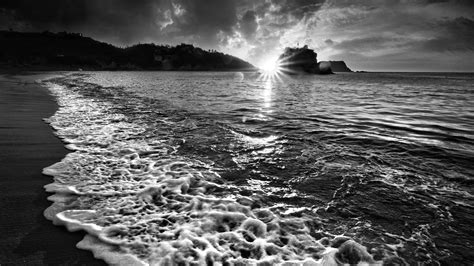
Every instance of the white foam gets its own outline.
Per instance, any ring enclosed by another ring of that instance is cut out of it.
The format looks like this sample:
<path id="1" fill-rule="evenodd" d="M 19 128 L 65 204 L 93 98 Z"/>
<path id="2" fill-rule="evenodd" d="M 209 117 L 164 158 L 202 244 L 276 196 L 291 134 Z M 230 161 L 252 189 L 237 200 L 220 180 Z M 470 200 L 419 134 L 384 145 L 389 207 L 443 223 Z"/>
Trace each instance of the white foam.
<path id="1" fill-rule="evenodd" d="M 96 211 L 92 210 L 68 210 L 56 214 L 56 216 L 70 231 L 74 231 L 83 230 L 89 233 L 89 234 L 96 235 L 102 232 L 103 228 L 97 224 L 84 222 L 84 220 L 94 220 L 94 216 L 96 215 Z"/>
<path id="2" fill-rule="evenodd" d="M 343 249 L 331 248 L 312 237 L 306 224 L 311 218 L 292 217 L 292 214 L 304 211 L 304 209 L 294 209 L 282 214 L 277 208 L 263 207 L 253 208 L 256 198 L 245 196 L 225 194 L 226 185 L 220 177 L 207 163 L 174 154 L 177 148 L 167 142 L 167 138 L 172 139 L 172 127 L 196 128 L 194 121 L 186 121 L 180 124 L 172 124 L 157 120 L 143 122 L 139 119 L 133 120 L 115 110 L 116 106 L 100 98 L 87 98 L 75 89 L 49 83 L 49 88 L 61 106 L 54 116 L 47 120 L 56 132 L 73 152 L 67 155 L 62 161 L 44 169 L 43 173 L 54 177 L 54 183 L 45 186 L 46 191 L 57 193 L 49 198 L 55 203 L 44 214 L 55 223 L 66 226 L 70 231 L 83 230 L 90 234 L 77 244 L 79 248 L 91 250 L 94 256 L 114 265 L 162 265 L 178 263 L 203 264 L 210 262 L 220 265 L 226 262 L 233 263 L 255 264 L 262 263 L 288 265 L 333 265 L 339 262 L 335 256 L 342 252 L 356 252 L 362 261 L 375 263 L 369 253 L 355 242 L 342 245 Z M 276 135 L 263 138 L 241 137 L 245 141 L 264 146 L 277 140 Z M 91 85 L 83 84 L 85 91 L 97 89 Z M 126 108 L 139 108 L 139 103 L 134 103 Z M 255 187 L 265 185 L 256 182 L 248 182 Z M 218 187 L 221 193 L 212 193 Z M 111 88 L 108 93 L 116 93 Z M 144 134 L 151 130 L 152 134 Z"/>
<path id="3" fill-rule="evenodd" d="M 141 266 L 148 265 L 146 262 L 142 261 L 135 256 L 129 253 L 125 253 L 125 251 L 119 252 L 116 246 L 110 245 L 103 242 L 91 235 L 86 235 L 76 246 L 81 249 L 88 250 L 93 252 L 95 258 L 103 260 L 107 262 L 111 265 L 124 266 Z"/>

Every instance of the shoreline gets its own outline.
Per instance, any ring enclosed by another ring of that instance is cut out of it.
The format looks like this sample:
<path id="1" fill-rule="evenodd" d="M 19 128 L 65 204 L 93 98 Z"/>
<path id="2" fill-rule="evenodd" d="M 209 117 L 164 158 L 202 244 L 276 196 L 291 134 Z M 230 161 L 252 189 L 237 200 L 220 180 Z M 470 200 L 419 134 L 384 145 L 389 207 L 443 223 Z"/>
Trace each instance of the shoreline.
<path id="1" fill-rule="evenodd" d="M 43 186 L 52 182 L 51 177 L 42 174 L 43 168 L 60 161 L 69 152 L 59 138 L 54 136 L 52 128 L 41 119 L 51 117 L 56 112 L 58 105 L 46 88 L 34 83 L 34 77 L 29 75 L 21 77 L 22 73 L 7 73 L 3 72 L 0 76 L 0 174 L 0 208 L 2 212 L 0 219 L 0 229 L 4 232 L 0 241 L 0 265 L 106 265 L 103 261 L 95 259 L 90 252 L 76 248 L 76 244 L 84 238 L 85 232 L 70 232 L 62 226 L 55 226 L 43 216 L 43 211 L 53 203 L 46 199 L 52 194 L 46 192 Z"/>

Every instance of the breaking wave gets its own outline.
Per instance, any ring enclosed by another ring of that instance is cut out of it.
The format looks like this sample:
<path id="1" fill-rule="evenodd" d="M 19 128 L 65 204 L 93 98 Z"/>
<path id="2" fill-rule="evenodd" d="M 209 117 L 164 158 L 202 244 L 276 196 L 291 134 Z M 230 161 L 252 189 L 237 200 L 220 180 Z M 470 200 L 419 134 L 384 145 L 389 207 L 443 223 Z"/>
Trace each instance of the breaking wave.
<path id="1" fill-rule="evenodd" d="M 230 264 L 273 265 L 332 265 L 344 263 L 354 264 L 361 263 L 371 264 L 404 265 L 404 260 L 396 256 L 396 248 L 379 251 L 377 256 L 370 250 L 348 237 L 314 229 L 319 222 L 316 217 L 297 210 L 275 206 L 255 194 L 240 195 L 231 183 L 222 178 L 212 161 L 196 156 L 187 156 L 176 151 L 184 141 L 175 133 L 194 129 L 197 122 L 185 117 L 177 118 L 170 115 L 165 102 L 154 104 L 163 105 L 163 110 L 151 109 L 145 101 L 117 87 L 103 87 L 81 81 L 80 76 L 49 80 L 46 84 L 59 103 L 60 109 L 51 117 L 46 119 L 71 152 L 61 161 L 44 169 L 44 174 L 54 177 L 54 182 L 45 187 L 48 192 L 54 193 L 49 198 L 53 203 L 44 213 L 56 225 L 66 226 L 71 231 L 82 230 L 88 233 L 77 246 L 93 252 L 94 256 L 114 265 L 163 265 L 176 264 L 199 265 L 207 264 L 224 265 Z M 275 141 L 275 136 L 262 137 L 258 145 L 270 141 Z"/>

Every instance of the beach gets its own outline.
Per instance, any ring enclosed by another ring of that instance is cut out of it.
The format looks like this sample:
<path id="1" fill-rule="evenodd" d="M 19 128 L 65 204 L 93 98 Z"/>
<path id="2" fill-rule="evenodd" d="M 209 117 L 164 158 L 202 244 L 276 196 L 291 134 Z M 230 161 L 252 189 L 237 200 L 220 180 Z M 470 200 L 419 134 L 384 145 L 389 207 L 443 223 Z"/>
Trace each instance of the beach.
<path id="1" fill-rule="evenodd" d="M 41 174 L 43 168 L 61 160 L 67 152 L 60 140 L 53 135 L 53 130 L 41 119 L 49 117 L 56 111 L 57 105 L 47 89 L 33 83 L 34 78 L 22 76 L 2 75 L 0 79 L 0 191 L 1 198 L 0 207 L 2 214 L 0 218 L 0 265 L 103 265 L 101 261 L 94 259 L 90 252 L 79 250 L 74 246 L 84 237 L 82 232 L 70 233 L 65 228 L 55 226 L 43 216 L 43 211 L 52 203 L 47 200 L 48 195 L 42 186 L 52 182 L 51 178 Z"/>

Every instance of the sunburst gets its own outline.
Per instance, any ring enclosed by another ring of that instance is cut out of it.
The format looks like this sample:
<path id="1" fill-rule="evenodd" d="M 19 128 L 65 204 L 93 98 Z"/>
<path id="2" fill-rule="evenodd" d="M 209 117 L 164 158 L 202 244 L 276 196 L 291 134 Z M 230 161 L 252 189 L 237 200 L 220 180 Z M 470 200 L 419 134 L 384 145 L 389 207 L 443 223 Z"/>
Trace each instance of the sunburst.
<path id="1" fill-rule="evenodd" d="M 271 79 L 281 79 L 281 75 L 283 74 L 280 60 L 276 59 L 272 59 L 265 61 L 261 66 L 261 78 L 266 80 Z"/>

